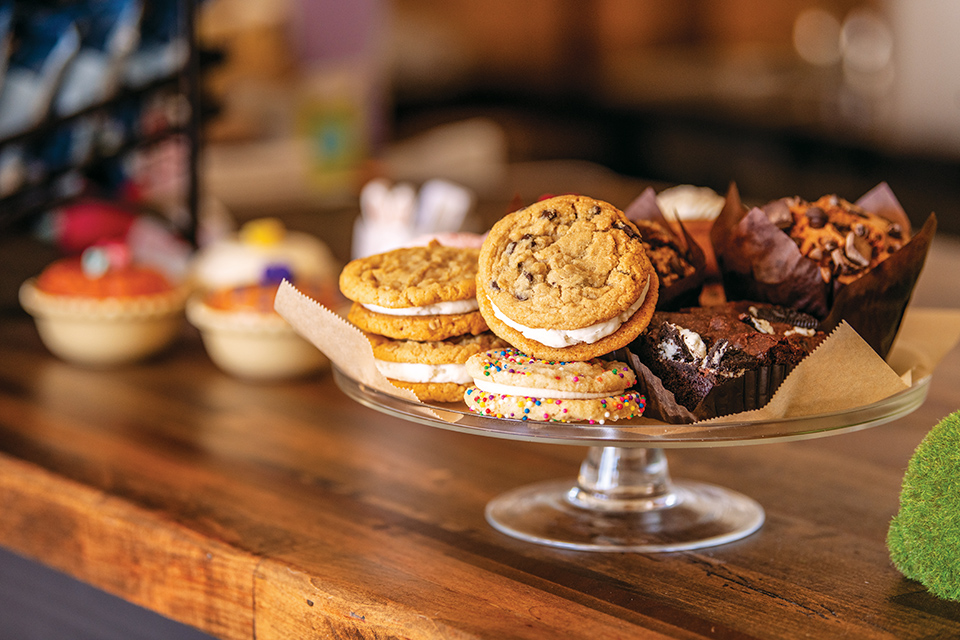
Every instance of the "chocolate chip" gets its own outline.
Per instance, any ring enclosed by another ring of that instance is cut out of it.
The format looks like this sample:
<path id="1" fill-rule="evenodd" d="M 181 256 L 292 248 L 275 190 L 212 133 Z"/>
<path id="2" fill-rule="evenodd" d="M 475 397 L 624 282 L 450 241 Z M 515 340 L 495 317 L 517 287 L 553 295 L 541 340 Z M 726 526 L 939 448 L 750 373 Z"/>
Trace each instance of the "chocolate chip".
<path id="1" fill-rule="evenodd" d="M 827 222 L 827 215 L 820 207 L 810 206 L 805 213 L 809 226 L 816 229 L 823 228 Z"/>
<path id="2" fill-rule="evenodd" d="M 496 280 L 494 280 L 490 282 L 490 288 L 496 291 L 500 291 L 501 289 L 499 285 Z"/>
<path id="3" fill-rule="evenodd" d="M 515 298 L 520 301 L 525 301 L 529 299 L 529 293 L 525 292 L 517 292 L 513 294 Z"/>
<path id="4" fill-rule="evenodd" d="M 522 270 L 522 274 L 527 280 L 527 281 L 532 283 L 534 279 L 534 276 L 530 273 L 524 270 L 523 272 Z"/>
<path id="5" fill-rule="evenodd" d="M 526 240 L 531 238 L 532 236 L 532 234 L 528 233 L 526 233 L 521 236 L 521 240 Z"/>
<path id="6" fill-rule="evenodd" d="M 619 221 L 614 223 L 614 227 L 625 232 L 628 236 L 633 239 L 639 240 L 642 238 L 637 231 L 631 226 L 623 223 Z"/>
<path id="7" fill-rule="evenodd" d="M 556 218 L 557 214 L 557 210 L 549 209 L 541 213 L 539 217 L 544 218 L 548 220 L 552 220 Z"/>
<path id="8" fill-rule="evenodd" d="M 510 256 L 513 252 L 516 246 L 516 242 L 510 242 L 505 248 L 505 254 Z"/>
<path id="9" fill-rule="evenodd" d="M 590 217 L 595 217 L 595 216 L 600 214 L 601 213 L 601 209 L 599 205 L 595 205 L 593 206 L 592 206 L 588 213 L 589 213 Z"/>

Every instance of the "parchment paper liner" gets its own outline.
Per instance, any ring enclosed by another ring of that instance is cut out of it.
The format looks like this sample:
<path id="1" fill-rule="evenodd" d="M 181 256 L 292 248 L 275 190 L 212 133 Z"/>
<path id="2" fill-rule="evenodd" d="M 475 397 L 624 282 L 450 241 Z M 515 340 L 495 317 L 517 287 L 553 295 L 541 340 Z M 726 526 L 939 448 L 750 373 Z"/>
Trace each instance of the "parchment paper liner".
<path id="1" fill-rule="evenodd" d="M 697 305 L 707 274 L 707 261 L 703 250 L 679 219 L 677 223 L 683 236 L 678 238 L 672 225 L 666 220 L 656 201 L 656 193 L 653 188 L 648 187 L 622 211 L 629 220 L 648 220 L 658 224 L 686 250 L 685 257 L 695 269 L 694 273 L 678 280 L 668 287 L 664 287 L 662 281 L 658 295 L 657 310 L 673 310 Z"/>
<path id="2" fill-rule="evenodd" d="M 762 208 L 745 209 L 741 203 L 736 185 L 732 184 L 727 194 L 727 200 L 711 231 L 711 239 L 722 274 L 725 293 L 728 300 L 752 300 L 790 306 L 822 319 L 821 328 L 830 332 L 845 319 L 883 358 L 889 352 L 936 230 L 936 215 L 931 213 L 922 228 L 899 250 L 855 281 L 845 285 L 835 281 L 826 284 L 821 277 L 818 264 L 804 256 L 790 236 L 770 222 Z M 865 209 L 899 224 L 904 229 L 910 229 L 910 221 L 887 183 L 881 183 L 856 201 Z"/>
<path id="3" fill-rule="evenodd" d="M 823 342 L 817 350 L 797 366 L 780 387 L 771 402 L 762 409 L 723 417 L 720 422 L 743 420 L 773 420 L 807 416 L 853 409 L 890 396 L 907 388 L 916 380 L 931 374 L 938 362 L 960 341 L 960 310 L 944 309 L 911 309 L 905 314 L 898 340 L 891 351 L 888 364 L 848 326 L 843 324 Z M 277 293 L 275 308 L 299 333 L 327 355 L 336 367 L 355 380 L 385 393 L 416 402 L 415 395 L 392 385 L 376 368 L 371 347 L 361 333 L 337 314 L 302 294 L 288 282 L 284 282 Z M 680 430 L 688 431 L 709 428 L 714 421 L 706 421 L 694 424 L 670 424 L 647 417 L 613 424 L 610 428 L 664 435 Z M 460 419 L 459 411 L 466 411 L 465 405 L 450 405 L 456 411 L 445 411 L 441 406 L 421 404 L 425 415 L 453 423 Z"/>

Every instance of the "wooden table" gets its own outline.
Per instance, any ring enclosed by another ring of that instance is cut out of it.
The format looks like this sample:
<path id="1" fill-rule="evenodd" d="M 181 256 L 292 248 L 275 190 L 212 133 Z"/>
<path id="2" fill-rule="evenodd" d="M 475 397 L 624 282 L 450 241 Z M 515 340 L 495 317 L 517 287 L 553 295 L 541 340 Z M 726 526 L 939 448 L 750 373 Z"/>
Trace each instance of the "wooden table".
<path id="1" fill-rule="evenodd" d="M 510 441 L 446 431 L 382 415 L 346 398 L 329 373 L 295 383 L 253 384 L 231 378 L 214 368 L 189 327 L 172 350 L 153 361 L 111 372 L 74 368 L 47 355 L 27 317 L 0 321 L 0 544 L 114 594 L 223 638 L 285 639 L 310 637 L 399 638 L 927 638 L 960 636 L 960 605 L 939 600 L 895 571 L 884 544 L 888 525 L 897 508 L 902 475 L 915 446 L 939 419 L 960 407 L 960 349 L 954 349 L 936 371 L 926 405 L 904 419 L 865 431 L 800 442 L 669 452 L 672 476 L 716 483 L 745 493 L 763 504 L 768 518 L 760 531 L 738 542 L 700 551 L 642 555 L 564 551 L 519 541 L 496 532 L 484 520 L 484 504 L 505 491 L 534 481 L 574 476 L 585 451 L 582 447 Z M 939 237 L 916 295 L 918 305 L 960 307 L 960 294 L 951 274 L 960 273 L 960 243 Z"/>

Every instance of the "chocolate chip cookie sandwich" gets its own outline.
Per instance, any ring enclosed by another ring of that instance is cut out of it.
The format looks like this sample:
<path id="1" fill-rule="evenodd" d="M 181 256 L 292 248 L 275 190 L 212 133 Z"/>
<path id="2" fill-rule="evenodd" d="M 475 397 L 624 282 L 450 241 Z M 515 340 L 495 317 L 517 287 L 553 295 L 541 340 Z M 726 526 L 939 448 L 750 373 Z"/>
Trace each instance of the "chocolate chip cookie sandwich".
<path id="1" fill-rule="evenodd" d="M 714 306 L 689 308 L 674 312 L 656 312 L 646 331 L 628 348 L 633 355 L 630 364 L 639 372 L 653 411 L 667 422 L 689 422 L 759 408 L 766 404 L 789 372 L 817 347 L 825 337 L 816 318 L 787 307 L 743 301 L 737 301 Z"/>
<path id="2" fill-rule="evenodd" d="M 347 319 L 363 331 L 403 340 L 434 341 L 467 334 L 479 334 L 487 330 L 487 324 L 479 311 L 476 296 L 476 277 L 479 251 L 474 249 L 443 246 L 434 241 L 425 246 L 403 248 L 354 260 L 344 267 L 339 280 L 340 290 L 352 303 Z"/>
<path id="3" fill-rule="evenodd" d="M 659 286 L 658 276 L 644 250 L 640 232 L 621 212 L 610 204 L 587 197 L 568 195 L 546 199 L 509 214 L 496 223 L 481 246 L 477 279 L 477 296 L 480 312 L 493 332 L 528 355 L 547 360 L 582 361 L 604 355 L 628 344 L 645 328 L 656 306 Z"/>
<path id="4" fill-rule="evenodd" d="M 467 372 L 472 376 L 474 385 L 466 390 L 463 399 L 471 411 L 484 415 L 528 421 L 603 423 L 639 417 L 644 412 L 645 400 L 641 393 L 629 390 L 636 381 L 635 374 L 625 363 L 601 360 L 565 362 L 549 361 L 530 357 L 513 348 L 488 351 L 471 356 L 466 363 Z"/>
<path id="5" fill-rule="evenodd" d="M 893 341 L 936 230 L 936 216 L 931 213 L 923 227 L 914 233 L 908 217 L 886 184 L 880 185 L 854 203 L 836 195 L 826 195 L 810 202 L 798 197 L 783 198 L 746 211 L 733 187 L 726 203 L 710 234 L 722 273 L 726 299 L 755 300 L 793 307 L 819 318 L 828 332 L 845 319 L 881 356 L 885 356 Z"/>
<path id="6" fill-rule="evenodd" d="M 442 340 L 429 341 L 393 340 L 377 334 L 365 333 L 372 346 L 376 365 L 379 371 L 396 386 L 409 389 L 414 392 L 421 401 L 436 402 L 461 402 L 465 392 L 473 383 L 473 378 L 467 371 L 465 363 L 473 355 L 493 349 L 507 347 L 505 343 L 490 332 L 485 332 L 475 336 L 470 334 Z"/>

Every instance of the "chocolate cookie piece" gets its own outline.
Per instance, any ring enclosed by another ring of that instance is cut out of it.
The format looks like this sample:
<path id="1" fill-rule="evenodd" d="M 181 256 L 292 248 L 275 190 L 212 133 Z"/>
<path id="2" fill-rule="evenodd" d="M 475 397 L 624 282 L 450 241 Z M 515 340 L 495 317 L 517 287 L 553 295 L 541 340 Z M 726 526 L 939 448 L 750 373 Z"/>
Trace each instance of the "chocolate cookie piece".
<path id="1" fill-rule="evenodd" d="M 637 229 L 615 206 L 583 196 L 561 196 L 547 199 L 503 217 L 491 230 L 480 251 L 477 297 L 481 312 L 493 331 L 524 352 L 544 359 L 585 360 L 610 352 L 630 342 L 645 327 L 655 308 L 659 282 Z"/>

